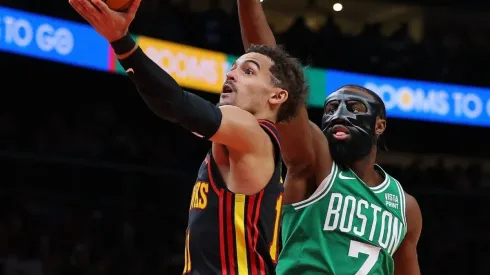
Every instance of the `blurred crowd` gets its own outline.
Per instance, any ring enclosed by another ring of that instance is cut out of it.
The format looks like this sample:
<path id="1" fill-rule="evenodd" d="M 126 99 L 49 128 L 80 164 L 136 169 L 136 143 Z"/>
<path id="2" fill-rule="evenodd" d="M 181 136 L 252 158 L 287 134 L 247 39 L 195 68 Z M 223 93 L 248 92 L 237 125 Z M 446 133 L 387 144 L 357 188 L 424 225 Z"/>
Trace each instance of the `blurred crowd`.
<path id="1" fill-rule="evenodd" d="M 182 129 L 166 124 L 161 126 L 173 134 L 155 133 L 155 124 L 148 128 L 116 121 L 123 114 L 116 114 L 110 106 L 98 105 L 85 112 L 78 111 L 78 117 L 70 123 L 70 115 L 51 113 L 38 118 L 30 124 L 16 123 L 14 115 L 0 114 L 0 164 L 3 170 L 1 188 L 3 196 L 0 219 L 0 265 L 5 275 L 118 274 L 180 274 L 183 262 L 183 242 L 189 198 L 198 163 L 204 154 L 207 143 L 202 144 L 191 136 L 187 137 Z M 490 274 L 490 263 L 484 259 L 489 256 L 490 238 L 485 231 L 489 220 L 484 218 L 488 209 L 488 192 L 466 193 L 471 189 L 482 190 L 482 174 L 478 167 L 447 169 L 442 162 L 430 168 L 420 168 L 421 160 L 408 167 L 384 166 L 386 170 L 402 182 L 406 190 L 417 197 L 424 214 L 424 230 L 419 249 L 422 269 L 426 274 Z M 187 150 L 179 150 L 183 144 L 187 144 Z M 168 140 L 177 135 L 181 140 Z M 448 263 L 452 265 L 435 265 L 435 263 Z"/>
<path id="2" fill-rule="evenodd" d="M 45 198 L 35 194 L 23 193 L 23 196 L 13 197 L 2 196 L 2 214 L 0 218 L 0 274 L 11 275 L 73 275 L 120 274 L 127 275 L 154 274 L 181 274 L 183 259 L 180 252 L 184 238 L 182 232 L 169 225 L 172 217 L 162 216 L 162 209 L 149 205 L 135 211 L 128 210 L 115 203 L 103 205 L 93 205 L 84 200 L 55 197 Z"/>
<path id="3" fill-rule="evenodd" d="M 0 157 L 3 151 L 6 157 L 15 157 L 17 151 L 27 155 L 23 158 L 31 159 L 38 155 L 46 156 L 53 162 L 52 158 L 82 159 L 91 162 L 97 161 L 119 165 L 131 165 L 153 169 L 193 175 L 203 158 L 210 144 L 190 134 L 178 125 L 171 124 L 145 113 L 137 115 L 137 111 L 131 112 L 131 119 L 125 117 L 125 113 L 119 113 L 114 105 L 100 104 L 91 104 L 72 113 L 47 112 L 39 115 L 34 119 L 23 120 L 11 112 L 0 113 Z M 434 165 L 426 166 L 422 155 L 407 166 L 397 166 L 394 162 L 382 163 L 391 174 L 402 181 L 406 188 L 429 187 L 461 191 L 480 190 L 490 187 L 490 176 L 482 170 L 481 163 L 473 162 L 470 166 L 457 164 L 447 165 L 442 157 Z M 395 152 L 383 153 L 396 157 L 396 151 L 404 148 L 395 148 Z M 79 177 L 79 173 L 74 173 L 75 177 Z"/>
<path id="4" fill-rule="evenodd" d="M 155 202 L 143 204 L 136 210 L 129 210 L 116 203 L 89 203 L 85 200 L 70 198 L 51 197 L 47 199 L 34 194 L 23 192 L 22 196 L 9 197 L 3 194 L 2 201 L 2 214 L 0 218 L 0 274 L 11 275 L 132 275 L 181 274 L 183 265 L 183 238 L 184 227 L 175 225 L 175 218 L 165 215 L 169 209 L 160 206 Z M 487 199 L 427 194 L 416 194 L 422 206 L 424 219 L 424 228 L 419 248 L 419 257 L 423 274 L 441 275 L 450 274 L 490 274 L 490 265 L 488 261 L 490 242 L 486 229 L 489 223 L 477 218 L 486 216 L 482 207 Z"/>

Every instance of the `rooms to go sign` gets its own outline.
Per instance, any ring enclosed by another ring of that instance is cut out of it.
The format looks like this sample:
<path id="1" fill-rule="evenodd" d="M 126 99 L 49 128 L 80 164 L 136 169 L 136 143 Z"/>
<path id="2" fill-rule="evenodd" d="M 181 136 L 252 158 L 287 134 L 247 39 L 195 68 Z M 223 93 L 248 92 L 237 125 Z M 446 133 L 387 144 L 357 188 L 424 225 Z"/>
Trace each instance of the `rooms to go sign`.
<path id="1" fill-rule="evenodd" d="M 221 92 L 223 84 L 225 80 L 225 75 L 231 65 L 227 61 L 227 56 L 222 53 L 202 49 L 169 42 L 146 37 L 139 36 L 137 42 L 145 53 L 156 63 L 174 78 L 181 85 L 193 89 L 217 93 Z"/>

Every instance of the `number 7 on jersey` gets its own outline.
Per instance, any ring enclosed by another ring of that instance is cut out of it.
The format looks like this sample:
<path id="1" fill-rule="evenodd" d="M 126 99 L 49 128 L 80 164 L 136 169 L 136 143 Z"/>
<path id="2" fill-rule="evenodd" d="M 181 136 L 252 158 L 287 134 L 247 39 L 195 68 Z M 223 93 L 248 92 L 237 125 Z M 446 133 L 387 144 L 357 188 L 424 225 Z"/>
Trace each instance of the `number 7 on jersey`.
<path id="1" fill-rule="evenodd" d="M 375 265 L 378 259 L 380 251 L 380 248 L 367 244 L 351 240 L 349 248 L 348 256 L 351 257 L 358 258 L 360 254 L 366 254 L 368 257 L 360 268 L 355 275 L 368 275 L 371 270 Z"/>

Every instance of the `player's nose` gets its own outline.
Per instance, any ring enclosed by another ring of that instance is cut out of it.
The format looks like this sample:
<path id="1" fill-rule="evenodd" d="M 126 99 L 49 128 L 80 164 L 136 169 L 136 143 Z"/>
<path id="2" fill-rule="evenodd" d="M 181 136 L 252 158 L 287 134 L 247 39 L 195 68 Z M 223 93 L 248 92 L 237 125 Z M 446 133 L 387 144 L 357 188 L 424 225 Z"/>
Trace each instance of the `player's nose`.
<path id="1" fill-rule="evenodd" d="M 226 80 L 233 81 L 233 82 L 236 81 L 236 74 L 235 70 L 231 70 L 233 71 L 229 71 L 226 75 Z"/>
<path id="2" fill-rule="evenodd" d="M 333 120 L 331 122 L 331 126 L 338 125 L 346 125 L 347 123 L 347 121 L 343 118 L 341 118 L 337 116 L 338 117 L 333 118 Z"/>

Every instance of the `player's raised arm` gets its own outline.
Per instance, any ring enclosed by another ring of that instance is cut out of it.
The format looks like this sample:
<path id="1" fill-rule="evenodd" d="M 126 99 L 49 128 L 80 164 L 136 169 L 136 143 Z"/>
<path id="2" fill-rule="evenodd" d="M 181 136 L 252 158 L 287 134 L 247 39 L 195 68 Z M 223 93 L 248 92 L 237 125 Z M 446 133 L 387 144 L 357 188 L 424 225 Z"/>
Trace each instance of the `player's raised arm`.
<path id="1" fill-rule="evenodd" d="M 296 115 L 292 119 L 286 123 L 278 124 L 278 128 L 282 138 L 282 152 L 284 161 L 288 168 L 288 174 L 289 180 L 296 176 L 302 178 L 312 173 L 316 163 L 315 151 L 313 139 L 313 135 L 322 140 L 320 141 L 325 141 L 323 134 L 315 135 L 317 131 L 313 131 L 312 127 L 317 127 L 310 124 L 305 102 L 299 105 Z M 276 41 L 266 19 L 263 9 L 259 0 L 238 0 L 239 18 L 240 21 L 242 40 L 246 50 L 250 45 L 256 44 L 272 46 L 276 45 Z M 317 142 L 319 146 L 326 147 L 325 142 Z M 287 184 L 292 181 L 288 180 Z"/>
<path id="2" fill-rule="evenodd" d="M 263 148 L 263 143 L 269 141 L 268 136 L 262 129 L 254 116 L 249 112 L 234 106 L 224 106 L 218 107 L 194 94 L 184 91 L 173 78 L 149 58 L 139 47 L 129 55 L 120 51 L 119 46 L 123 44 L 136 43 L 127 35 L 121 40 L 112 43 L 115 51 L 120 57 L 120 63 L 126 70 L 129 76 L 136 85 L 141 96 L 152 111 L 158 116 L 169 121 L 181 124 L 186 129 L 197 135 L 240 151 L 247 152 Z"/>
<path id="3" fill-rule="evenodd" d="M 155 114 L 164 119 L 180 124 L 191 132 L 208 139 L 242 151 L 256 150 L 264 143 L 269 141 L 268 135 L 264 132 L 254 117 L 251 113 L 235 107 L 226 107 L 222 110 L 211 103 L 191 93 L 182 90 L 175 80 L 148 57 L 128 34 L 128 27 L 134 18 L 141 0 L 135 0 L 127 13 L 112 11 L 102 0 L 69 0 L 74 9 L 84 18 L 103 36 L 110 42 L 120 62 L 125 69 L 128 75 L 137 87 L 140 94 L 146 103 Z M 282 93 L 282 98 L 278 99 L 278 104 L 287 99 L 287 93 Z M 229 86 L 233 87 L 237 86 L 230 83 Z"/>
<path id="4" fill-rule="evenodd" d="M 264 12 L 262 8 L 259 0 L 237 0 L 238 4 L 239 16 L 242 40 L 246 51 L 252 44 L 257 44 L 271 46 L 276 46 L 276 41 L 273 33 L 267 22 Z"/>

